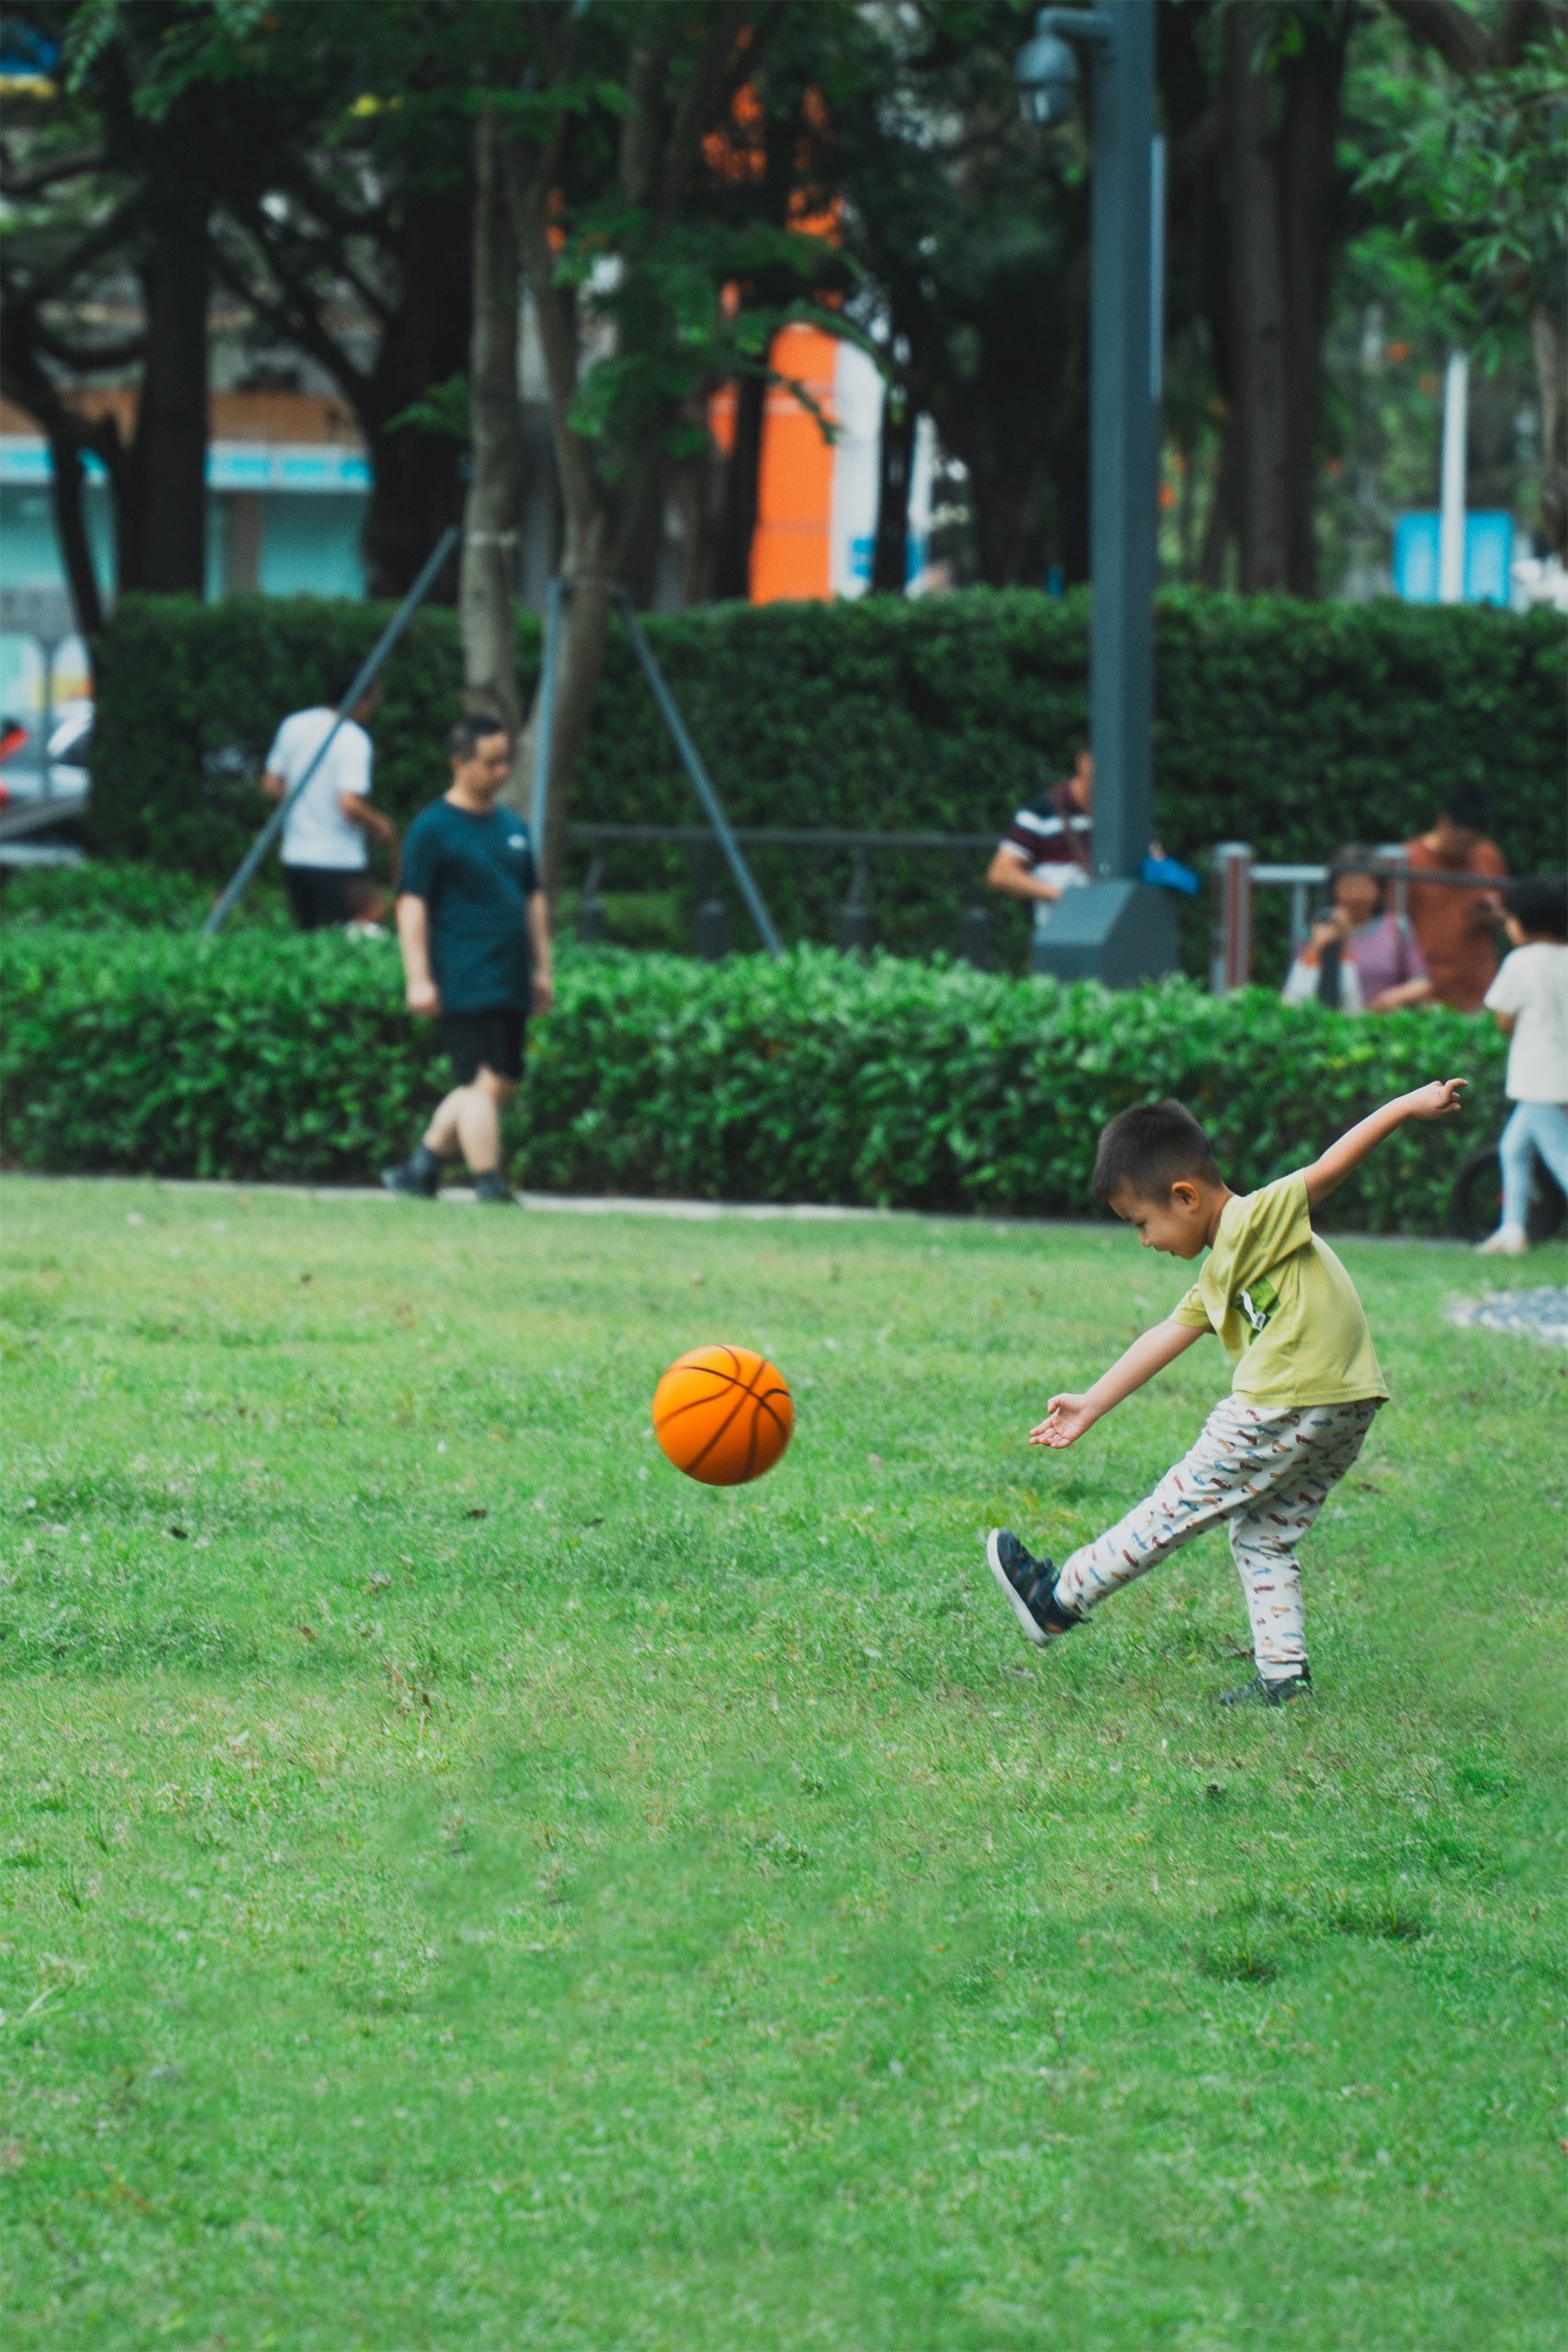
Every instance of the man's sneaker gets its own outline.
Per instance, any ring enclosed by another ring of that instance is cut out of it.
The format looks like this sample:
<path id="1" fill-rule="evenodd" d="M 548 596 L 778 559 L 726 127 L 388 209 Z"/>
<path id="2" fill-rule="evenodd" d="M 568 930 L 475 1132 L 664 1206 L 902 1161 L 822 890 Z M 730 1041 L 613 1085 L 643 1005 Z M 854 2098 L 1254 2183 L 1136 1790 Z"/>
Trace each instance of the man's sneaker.
<path id="1" fill-rule="evenodd" d="M 1228 1707 L 1249 1706 L 1280 1706 L 1312 1694 L 1311 1668 L 1304 1665 L 1299 1673 L 1274 1679 L 1266 1677 L 1257 1669 L 1248 1682 L 1221 1695 L 1221 1703 Z"/>
<path id="2" fill-rule="evenodd" d="M 991 1570 L 1029 1638 L 1041 1646 L 1083 1622 L 1079 1616 L 1059 1606 L 1055 1592 L 1057 1572 L 1053 1563 L 1033 1558 L 1012 1531 L 996 1529 L 987 1536 L 987 1552 Z"/>
<path id="3" fill-rule="evenodd" d="M 383 1171 L 380 1180 L 386 1189 L 399 1194 L 429 1199 L 434 1198 L 439 1191 L 443 1168 L 441 1159 L 422 1144 L 407 1160 Z"/>
<path id="4" fill-rule="evenodd" d="M 520 1205 L 515 1195 L 499 1170 L 489 1170 L 476 1177 L 473 1186 L 476 1202 Z"/>

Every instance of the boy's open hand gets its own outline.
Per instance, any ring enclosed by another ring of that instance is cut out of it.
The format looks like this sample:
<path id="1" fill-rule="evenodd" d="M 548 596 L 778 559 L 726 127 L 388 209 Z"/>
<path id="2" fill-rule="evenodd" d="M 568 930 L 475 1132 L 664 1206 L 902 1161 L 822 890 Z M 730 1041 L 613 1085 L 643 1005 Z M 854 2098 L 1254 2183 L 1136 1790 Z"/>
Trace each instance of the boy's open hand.
<path id="1" fill-rule="evenodd" d="M 1424 1120 L 1434 1120 L 1462 1110 L 1462 1091 L 1469 1082 L 1461 1077 L 1442 1081 L 1435 1081 L 1412 1092 L 1407 1099 L 1411 1116 Z"/>
<path id="2" fill-rule="evenodd" d="M 1046 1418 L 1030 1432 L 1029 1442 L 1056 1449 L 1066 1448 L 1087 1430 L 1096 1417 L 1088 1411 L 1086 1399 L 1082 1395 L 1062 1394 L 1051 1398 Z"/>

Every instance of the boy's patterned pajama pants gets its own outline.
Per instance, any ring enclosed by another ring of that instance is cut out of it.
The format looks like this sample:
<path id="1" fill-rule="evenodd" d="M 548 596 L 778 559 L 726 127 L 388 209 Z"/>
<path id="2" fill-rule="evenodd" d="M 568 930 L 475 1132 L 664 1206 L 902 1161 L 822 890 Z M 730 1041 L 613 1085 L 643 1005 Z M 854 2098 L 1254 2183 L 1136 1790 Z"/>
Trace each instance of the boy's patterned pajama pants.
<path id="1" fill-rule="evenodd" d="M 1224 1520 L 1249 1612 L 1257 1666 L 1269 1679 L 1298 1670 L 1306 1661 L 1297 1543 L 1313 1524 L 1331 1487 L 1355 1462 L 1378 1408 L 1374 1400 L 1287 1409 L 1256 1406 L 1232 1396 L 1216 1406 L 1190 1453 L 1168 1472 L 1149 1496 L 1104 1535 L 1071 1555 L 1060 1572 L 1055 1592 L 1062 1605 L 1082 1613 L 1214 1524 Z"/>

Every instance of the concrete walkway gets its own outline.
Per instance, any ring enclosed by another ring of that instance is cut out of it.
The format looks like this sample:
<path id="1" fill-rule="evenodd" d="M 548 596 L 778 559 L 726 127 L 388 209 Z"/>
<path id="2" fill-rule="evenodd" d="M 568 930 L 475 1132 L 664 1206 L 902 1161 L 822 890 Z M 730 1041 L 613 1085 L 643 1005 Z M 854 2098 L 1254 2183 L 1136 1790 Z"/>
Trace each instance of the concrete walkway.
<path id="1" fill-rule="evenodd" d="M 589 1216 L 631 1216 L 695 1222 L 783 1220 L 800 1222 L 919 1222 L 971 1230 L 1109 1230 L 1105 1218 L 1031 1217 L 815 1204 L 736 1203 L 635 1196 L 579 1196 L 525 1193 L 518 1196 L 525 1207 L 536 1213 Z M 400 1200 L 379 1186 L 319 1186 L 232 1180 L 185 1180 L 149 1176 L 41 1174 L 11 1170 L 0 1175 L 0 1190 L 12 1182 L 147 1188 L 174 1194 L 298 1199 L 326 1203 L 377 1203 L 421 1214 L 428 1204 Z M 1359 1247 L 1398 1246 L 1408 1237 L 1333 1233 L 1333 1241 L 1351 1240 Z M 439 1196 L 439 1206 L 472 1208 L 478 1205 L 467 1186 L 446 1186 Z M 1428 1245 L 1471 1255 L 1469 1245 L 1448 1237 L 1411 1237 Z"/>
<path id="2" fill-rule="evenodd" d="M 1481 1301 L 1460 1302 L 1450 1310 L 1450 1320 L 1456 1324 L 1527 1336 L 1555 1346 L 1568 1347 L 1568 1287 L 1542 1286 L 1535 1288 L 1495 1293 Z"/>

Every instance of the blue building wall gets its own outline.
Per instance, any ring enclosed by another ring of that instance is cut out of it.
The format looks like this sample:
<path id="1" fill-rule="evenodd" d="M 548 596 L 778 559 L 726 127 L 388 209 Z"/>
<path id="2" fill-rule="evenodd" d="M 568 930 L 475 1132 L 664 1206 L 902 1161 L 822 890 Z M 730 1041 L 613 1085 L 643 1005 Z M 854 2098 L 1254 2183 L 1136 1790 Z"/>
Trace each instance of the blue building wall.
<path id="1" fill-rule="evenodd" d="M 265 447 L 216 444 L 209 455 L 205 592 L 209 599 L 244 589 L 278 596 L 300 593 L 357 600 L 366 593 L 361 541 L 369 475 L 363 458 L 334 447 Z M 66 586 L 53 527 L 47 451 L 41 443 L 0 444 L 0 587 Z M 26 718 L 40 707 L 42 668 L 32 640 L 0 632 L 0 711 Z M 100 590 L 112 598 L 115 568 L 113 513 L 107 488 L 101 479 L 87 482 L 85 496 L 87 528 Z M 85 689 L 86 674 L 82 649 L 73 640 L 60 650 L 55 700 Z"/>
<path id="2" fill-rule="evenodd" d="M 366 594 L 361 534 L 367 501 L 361 493 L 299 494 L 279 492 L 263 494 L 259 582 L 261 593 L 276 595 L 308 593 L 324 596 L 359 599 Z"/>

